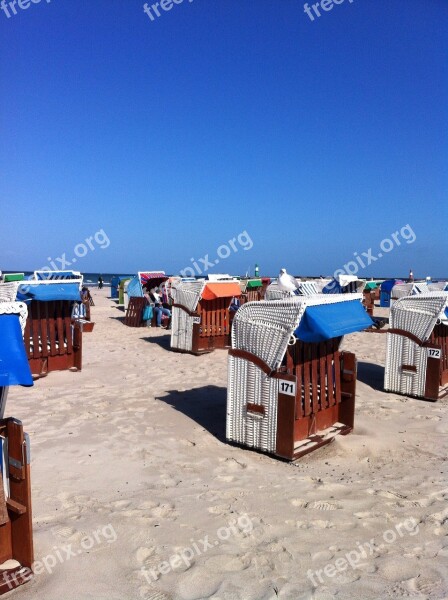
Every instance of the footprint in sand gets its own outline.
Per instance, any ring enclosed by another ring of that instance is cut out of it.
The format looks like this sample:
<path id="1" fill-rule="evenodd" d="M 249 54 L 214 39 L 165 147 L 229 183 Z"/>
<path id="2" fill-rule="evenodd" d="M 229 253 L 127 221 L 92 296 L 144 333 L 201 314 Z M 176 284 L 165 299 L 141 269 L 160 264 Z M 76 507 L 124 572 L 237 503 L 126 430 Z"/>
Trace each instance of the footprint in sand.
<path id="1" fill-rule="evenodd" d="M 173 597 L 164 592 L 157 590 L 148 589 L 147 586 L 142 586 L 139 591 L 140 597 L 143 600 L 173 600 Z"/>
<path id="2" fill-rule="evenodd" d="M 77 533 L 76 529 L 69 527 L 55 527 L 51 529 L 52 534 L 56 537 L 64 538 L 65 539 L 69 539 Z"/>
<path id="3" fill-rule="evenodd" d="M 427 600 L 446 600 L 447 596 L 446 591 L 446 584 L 437 572 L 430 576 L 426 575 L 421 575 L 398 583 L 389 589 L 388 592 L 389 596 L 393 598 L 409 598 L 409 597 L 418 599 L 423 598 Z"/>
<path id="4" fill-rule="evenodd" d="M 296 521 L 296 527 L 300 529 L 329 529 L 334 527 L 334 524 L 332 522 L 323 520 L 318 520 L 314 521 Z"/>
<path id="5" fill-rule="evenodd" d="M 386 490 L 367 489 L 366 492 L 372 495 L 378 495 L 386 498 L 397 499 L 405 499 L 408 497 L 399 493 Z"/>
<path id="6" fill-rule="evenodd" d="M 309 502 L 304 500 L 298 499 L 293 499 L 290 503 L 294 506 L 302 508 L 308 508 L 325 511 L 333 511 L 341 508 L 341 506 L 337 504 L 324 501 L 319 501 Z"/>
<path id="7" fill-rule="evenodd" d="M 214 506 L 208 508 L 208 512 L 212 514 L 219 515 L 226 515 L 230 514 L 230 512 L 231 508 L 229 504 L 223 504 Z"/>
<path id="8" fill-rule="evenodd" d="M 401 500 L 397 502 L 387 503 L 390 506 L 401 508 L 420 508 L 427 507 L 434 502 L 427 498 L 419 500 Z"/>

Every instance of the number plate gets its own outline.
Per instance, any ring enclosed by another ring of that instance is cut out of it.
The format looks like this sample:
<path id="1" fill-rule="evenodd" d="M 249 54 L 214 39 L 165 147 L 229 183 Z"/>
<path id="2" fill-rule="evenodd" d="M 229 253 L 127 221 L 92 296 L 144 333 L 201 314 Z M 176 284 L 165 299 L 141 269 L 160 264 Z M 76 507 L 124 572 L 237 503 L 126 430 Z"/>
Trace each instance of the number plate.
<path id="1" fill-rule="evenodd" d="M 201 318 L 199 317 L 193 317 L 193 324 L 200 324 L 201 322 Z"/>
<path id="2" fill-rule="evenodd" d="M 279 379 L 279 393 L 287 395 L 294 396 L 296 395 L 296 383 L 295 381 L 291 381 Z"/>
<path id="3" fill-rule="evenodd" d="M 440 359 L 441 357 L 441 349 L 431 348 L 429 348 L 428 351 L 428 357 L 431 358 Z"/>

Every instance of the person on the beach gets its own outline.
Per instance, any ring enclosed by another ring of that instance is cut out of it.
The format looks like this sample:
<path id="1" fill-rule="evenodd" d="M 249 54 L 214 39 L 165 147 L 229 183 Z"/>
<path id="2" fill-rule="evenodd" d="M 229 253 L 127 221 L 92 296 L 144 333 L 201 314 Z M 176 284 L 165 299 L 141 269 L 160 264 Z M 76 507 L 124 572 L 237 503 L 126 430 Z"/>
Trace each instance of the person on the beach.
<path id="1" fill-rule="evenodd" d="M 154 310 L 156 314 L 156 326 L 161 328 L 162 324 L 162 316 L 165 315 L 171 319 L 171 311 L 163 306 L 163 301 L 158 288 L 152 288 L 149 294 L 151 301 L 154 302 Z M 169 329 L 169 323 L 167 327 Z"/>
<path id="2" fill-rule="evenodd" d="M 102 289 L 103 287 L 103 279 L 101 275 L 99 275 L 98 282 L 98 289 Z"/>

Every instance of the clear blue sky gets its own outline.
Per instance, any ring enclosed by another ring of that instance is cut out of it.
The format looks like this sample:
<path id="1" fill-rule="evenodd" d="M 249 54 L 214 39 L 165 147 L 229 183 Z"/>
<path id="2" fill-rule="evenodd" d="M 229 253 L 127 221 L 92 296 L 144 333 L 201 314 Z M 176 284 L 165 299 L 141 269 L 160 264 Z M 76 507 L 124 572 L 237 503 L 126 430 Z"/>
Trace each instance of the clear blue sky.
<path id="1" fill-rule="evenodd" d="M 108 248 L 91 250 L 75 264 L 82 271 L 123 272 L 161 268 L 172 273 L 191 265 L 191 258 L 216 257 L 217 248 L 246 230 L 254 245 L 246 251 L 238 243 L 216 270 L 238 274 L 259 263 L 263 274 L 276 274 L 281 266 L 294 273 L 327 275 L 370 248 L 376 256 L 381 241 L 408 224 L 417 238 L 411 245 L 403 239 L 368 268 L 358 270 L 360 276 L 406 276 L 412 266 L 416 277 L 448 275 L 447 252 L 448 1 L 444 0 L 347 0 L 310 21 L 300 0 L 186 0 L 151 20 L 138 0 L 43 0 L 9 16 L 0 11 L 0 79 L 2 95 L 0 134 L 2 153 L 0 192 L 2 207 L 0 269 L 36 269 L 48 264 L 48 257 L 72 257 L 75 246 L 102 229 L 110 241 Z"/>

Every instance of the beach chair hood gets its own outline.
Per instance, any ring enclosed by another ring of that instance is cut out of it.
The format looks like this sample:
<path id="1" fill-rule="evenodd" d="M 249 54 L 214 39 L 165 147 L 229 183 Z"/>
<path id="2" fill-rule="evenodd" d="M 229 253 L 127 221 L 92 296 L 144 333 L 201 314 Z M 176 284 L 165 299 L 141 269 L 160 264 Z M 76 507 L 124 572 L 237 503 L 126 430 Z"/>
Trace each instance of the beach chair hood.
<path id="1" fill-rule="evenodd" d="M 242 306 L 235 315 L 232 330 L 232 348 L 247 351 L 258 357 L 272 370 L 276 369 L 282 362 L 288 343 L 296 337 L 306 342 L 318 342 L 362 330 L 372 326 L 373 322 L 361 305 L 362 294 L 343 294 L 345 295 L 294 297 L 283 300 L 259 302 L 250 302 Z"/>
<path id="2" fill-rule="evenodd" d="M 27 314 L 27 307 L 25 303 L 19 302 L 0 302 L 0 387 L 5 387 L 13 385 L 33 386 L 33 381 L 29 364 L 27 357 L 23 340 L 23 335 Z"/>
<path id="3" fill-rule="evenodd" d="M 429 339 L 436 323 L 443 323 L 448 326 L 448 292 L 429 292 L 410 296 L 406 296 L 395 301 L 391 310 L 390 319 L 390 325 L 391 329 L 401 329 L 417 337 L 420 341 L 425 342 Z"/>
<path id="4" fill-rule="evenodd" d="M 60 300 L 81 301 L 79 281 L 73 282 L 50 281 L 52 282 L 43 281 L 41 282 L 36 282 L 23 284 L 19 285 L 17 293 L 17 300 L 28 301 L 35 300 L 44 302 Z"/>

